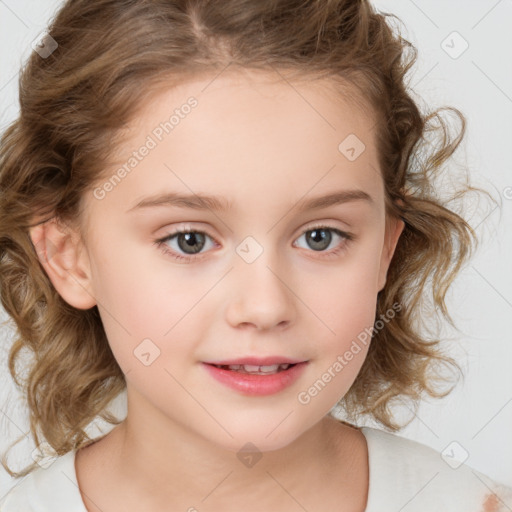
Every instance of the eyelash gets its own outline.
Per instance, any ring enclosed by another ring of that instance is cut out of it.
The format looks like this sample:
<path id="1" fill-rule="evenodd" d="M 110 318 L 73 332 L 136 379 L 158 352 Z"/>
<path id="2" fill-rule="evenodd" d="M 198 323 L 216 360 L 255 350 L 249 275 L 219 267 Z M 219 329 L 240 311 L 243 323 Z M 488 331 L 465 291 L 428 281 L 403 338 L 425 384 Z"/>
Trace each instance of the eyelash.
<path id="1" fill-rule="evenodd" d="M 199 256 L 190 255 L 184 256 L 167 247 L 166 242 L 181 234 L 189 233 L 204 234 L 218 244 L 216 240 L 206 232 L 192 229 L 184 229 L 178 230 L 162 238 L 156 239 L 153 243 L 165 254 L 170 256 L 174 259 L 185 262 L 191 262 L 200 259 L 203 253 L 197 253 Z M 344 240 L 339 244 L 337 248 L 327 252 L 328 256 L 321 256 L 327 258 L 336 257 L 346 250 L 349 243 L 355 239 L 355 236 L 350 233 L 345 232 L 331 226 L 320 224 L 309 227 L 301 234 L 299 238 L 310 231 L 321 230 L 331 231 L 342 237 Z M 310 251 L 313 252 L 323 253 L 327 251 Z"/>

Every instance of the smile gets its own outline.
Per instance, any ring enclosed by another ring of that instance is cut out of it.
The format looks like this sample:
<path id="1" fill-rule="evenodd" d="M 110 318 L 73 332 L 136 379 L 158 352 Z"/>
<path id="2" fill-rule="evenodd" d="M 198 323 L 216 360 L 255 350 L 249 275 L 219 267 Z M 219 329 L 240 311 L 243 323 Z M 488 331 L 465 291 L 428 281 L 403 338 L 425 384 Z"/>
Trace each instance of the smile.
<path id="1" fill-rule="evenodd" d="M 263 375 L 274 374 L 287 369 L 293 365 L 287 363 L 283 364 L 279 364 L 263 366 L 253 365 L 214 365 L 221 369 L 236 371 L 236 372 L 243 373 L 258 374 Z"/>
<path id="2" fill-rule="evenodd" d="M 264 396 L 278 393 L 295 383 L 302 374 L 308 364 L 308 360 L 298 363 L 288 363 L 269 365 L 250 365 L 244 364 L 222 365 L 206 363 L 201 364 L 213 379 L 227 387 L 244 395 L 255 396 Z"/>

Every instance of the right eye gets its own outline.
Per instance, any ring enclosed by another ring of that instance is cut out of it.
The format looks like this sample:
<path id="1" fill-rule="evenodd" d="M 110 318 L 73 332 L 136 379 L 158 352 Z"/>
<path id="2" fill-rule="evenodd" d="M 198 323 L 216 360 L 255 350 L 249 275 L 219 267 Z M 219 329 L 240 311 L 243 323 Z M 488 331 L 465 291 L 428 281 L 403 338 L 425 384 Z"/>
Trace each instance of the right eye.
<path id="1" fill-rule="evenodd" d="M 178 230 L 162 238 L 155 240 L 154 243 L 158 247 L 166 254 L 180 261 L 190 262 L 198 258 L 196 256 L 204 248 L 206 238 L 213 240 L 209 235 L 201 231 L 197 231 L 188 229 L 181 229 L 183 230 Z M 174 246 L 173 248 L 169 248 L 166 242 L 173 242 Z M 179 251 L 181 251 L 186 255 L 182 255 Z M 213 245 L 217 244 L 215 241 Z"/>

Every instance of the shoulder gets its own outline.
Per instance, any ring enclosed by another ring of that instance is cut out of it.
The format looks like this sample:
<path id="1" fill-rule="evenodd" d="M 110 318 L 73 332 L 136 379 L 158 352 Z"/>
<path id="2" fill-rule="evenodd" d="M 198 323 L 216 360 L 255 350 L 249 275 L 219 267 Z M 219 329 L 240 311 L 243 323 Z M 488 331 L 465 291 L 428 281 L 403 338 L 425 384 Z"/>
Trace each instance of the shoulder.
<path id="1" fill-rule="evenodd" d="M 0 512 L 86 512 L 80 493 L 77 481 L 74 463 L 76 451 L 71 451 L 64 455 L 53 459 L 20 479 L 0 501 Z"/>
<path id="2" fill-rule="evenodd" d="M 367 512 L 382 510 L 382 504 L 416 512 L 439 510 L 449 510 L 453 512 L 497 512 L 509 510 L 512 505 L 512 488 L 492 480 L 484 474 L 475 470 L 468 465 L 455 461 L 452 450 L 442 454 L 428 446 L 401 436 L 370 427 L 362 427 L 361 430 L 367 439 L 370 476 L 370 481 Z"/>

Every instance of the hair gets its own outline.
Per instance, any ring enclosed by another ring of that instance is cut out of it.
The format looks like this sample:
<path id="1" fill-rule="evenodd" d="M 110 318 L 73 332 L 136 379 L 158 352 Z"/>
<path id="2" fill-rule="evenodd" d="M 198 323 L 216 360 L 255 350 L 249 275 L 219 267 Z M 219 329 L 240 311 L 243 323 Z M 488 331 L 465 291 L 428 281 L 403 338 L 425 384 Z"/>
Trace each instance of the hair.
<path id="1" fill-rule="evenodd" d="M 441 200 L 433 182 L 463 139 L 466 123 L 463 114 L 451 106 L 423 114 L 407 90 L 406 74 L 416 60 L 417 50 L 387 23 L 395 15 L 378 12 L 365 0 L 70 0 L 59 9 L 47 30 L 59 46 L 45 58 L 33 51 L 21 71 L 19 82 L 20 116 L 5 130 L 0 143 L 0 267 L 2 304 L 17 330 L 8 358 L 9 372 L 28 403 L 31 435 L 38 447 L 40 434 L 58 456 L 89 443 L 85 427 L 98 416 L 112 424 L 121 422 L 105 409 L 127 384 L 111 350 L 96 306 L 83 311 L 70 306 L 56 291 L 40 262 L 28 229 L 50 219 L 79 227 L 83 218 L 82 199 L 102 177 L 116 138 L 153 91 L 205 73 L 218 73 L 228 66 L 240 70 L 289 70 L 297 80 L 325 78 L 333 83 L 332 98 L 346 94 L 375 115 L 375 138 L 385 191 L 386 215 L 401 218 L 405 224 L 388 271 L 386 285 L 377 295 L 376 318 L 395 316 L 373 332 L 368 354 L 353 385 L 339 403 L 351 419 L 366 414 L 392 432 L 403 427 L 394 420 L 391 407 L 396 400 L 417 404 L 425 393 L 438 399 L 452 391 L 439 392 L 439 383 L 448 381 L 439 371 L 444 368 L 461 370 L 456 361 L 441 351 L 440 341 L 428 328 L 425 318 L 444 318 L 454 325 L 444 302 L 447 290 L 478 242 L 472 227 L 447 204 L 474 189 L 467 181 L 446 200 Z M 455 114 L 462 123 L 458 136 L 452 139 L 441 110 Z M 22 367 L 25 377 L 15 368 L 24 348 L 34 359 Z M 12 472 L 3 456 L 2 464 L 11 476 L 24 476 L 37 467 L 35 463 L 19 472 Z M 427 140 L 430 133 L 439 137 L 432 143 Z"/>

